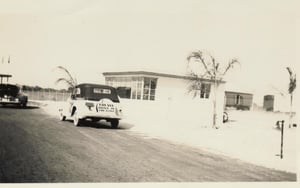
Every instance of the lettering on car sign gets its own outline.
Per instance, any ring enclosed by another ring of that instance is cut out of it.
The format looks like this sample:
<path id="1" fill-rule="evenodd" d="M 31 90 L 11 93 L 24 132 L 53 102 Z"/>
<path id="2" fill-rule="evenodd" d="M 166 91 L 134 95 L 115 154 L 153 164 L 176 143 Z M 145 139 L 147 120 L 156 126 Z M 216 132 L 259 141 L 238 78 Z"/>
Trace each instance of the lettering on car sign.
<path id="1" fill-rule="evenodd" d="M 113 104 L 98 103 L 96 106 L 96 111 L 99 112 L 113 112 L 115 111 L 114 106 Z"/>

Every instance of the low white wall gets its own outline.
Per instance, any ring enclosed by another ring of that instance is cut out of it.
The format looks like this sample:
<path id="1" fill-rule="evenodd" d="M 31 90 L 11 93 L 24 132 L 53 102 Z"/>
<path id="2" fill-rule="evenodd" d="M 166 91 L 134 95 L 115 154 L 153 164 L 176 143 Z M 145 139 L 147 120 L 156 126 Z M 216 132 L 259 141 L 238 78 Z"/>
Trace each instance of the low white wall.
<path id="1" fill-rule="evenodd" d="M 212 111 L 210 102 L 206 101 L 206 102 L 196 103 L 192 101 L 186 102 L 188 101 L 175 101 L 177 102 L 171 101 L 162 102 L 156 101 L 141 101 L 126 99 L 121 100 L 124 115 L 124 119 L 128 119 L 132 122 L 141 123 L 149 123 L 149 124 L 158 122 L 163 125 L 170 126 L 174 123 L 194 124 L 198 124 L 200 126 L 209 126 L 212 119 Z M 204 112 L 203 108 L 207 109 Z"/>
<path id="2" fill-rule="evenodd" d="M 213 118 L 213 98 L 214 94 L 212 85 L 210 97 L 209 99 L 200 99 L 200 97 L 193 98 L 192 95 L 187 93 L 187 88 L 186 81 L 181 79 L 163 78 L 159 78 L 156 91 L 156 100 L 154 101 L 139 100 L 125 99 L 121 99 L 122 107 L 123 105 L 124 118 L 139 123 L 150 123 L 148 124 L 154 123 L 158 121 L 163 125 L 168 126 L 172 126 L 173 123 L 181 123 L 185 126 L 205 126 L 207 127 L 212 126 Z M 217 125 L 221 126 L 222 122 L 224 99 L 224 88 L 222 84 L 218 89 L 217 98 Z"/>

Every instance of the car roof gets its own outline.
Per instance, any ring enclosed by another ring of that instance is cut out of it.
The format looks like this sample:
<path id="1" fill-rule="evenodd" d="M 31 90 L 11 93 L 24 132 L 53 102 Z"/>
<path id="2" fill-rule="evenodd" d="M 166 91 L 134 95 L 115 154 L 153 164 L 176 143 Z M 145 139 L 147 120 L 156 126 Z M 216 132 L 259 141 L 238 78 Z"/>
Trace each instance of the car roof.
<path id="1" fill-rule="evenodd" d="M 19 88 L 17 85 L 13 84 L 0 83 L 0 86 L 3 87 L 15 87 Z"/>
<path id="2" fill-rule="evenodd" d="M 114 88 L 114 87 L 106 85 L 99 84 L 85 83 L 81 83 L 83 84 L 79 84 L 75 87 L 83 88 L 81 87 L 96 87 L 107 88 L 111 89 Z"/>

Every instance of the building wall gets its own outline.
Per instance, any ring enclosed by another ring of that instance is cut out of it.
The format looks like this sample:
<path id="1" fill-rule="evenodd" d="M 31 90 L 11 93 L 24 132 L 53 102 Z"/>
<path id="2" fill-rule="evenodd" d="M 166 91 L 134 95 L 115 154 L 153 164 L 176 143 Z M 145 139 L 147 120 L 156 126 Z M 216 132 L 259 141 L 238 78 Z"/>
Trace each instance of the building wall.
<path id="1" fill-rule="evenodd" d="M 211 90 L 209 98 L 202 98 L 201 99 L 199 95 L 193 99 L 193 95 L 188 93 L 187 86 L 187 80 L 177 78 L 161 77 L 157 77 L 157 84 L 155 100 L 144 100 L 122 99 L 121 100 L 126 118 L 137 121 L 152 121 L 154 122 L 159 121 L 163 122 L 167 126 L 172 126 L 173 123 L 182 123 L 183 127 L 186 123 L 193 124 L 199 126 L 212 126 L 213 118 L 213 95 L 214 97 L 213 85 L 211 85 Z M 223 113 L 224 97 L 224 84 L 220 84 L 217 94 L 217 124 L 220 125 L 222 124 Z"/>
<path id="2" fill-rule="evenodd" d="M 213 118 L 213 100 L 214 94 L 213 85 L 211 85 L 211 90 L 209 98 L 200 98 L 199 95 L 194 98 L 192 93 L 188 93 L 187 86 L 187 80 L 170 78 L 158 78 L 158 94 L 157 98 L 162 101 L 168 101 L 168 117 L 172 117 L 173 120 L 184 121 L 188 121 L 196 123 L 200 125 L 207 126 L 211 126 Z M 217 123 L 222 124 L 223 111 L 224 97 L 224 88 L 223 84 L 218 88 L 217 99 Z"/>
<path id="3" fill-rule="evenodd" d="M 289 96 L 283 96 L 279 94 L 275 94 L 273 95 L 265 95 L 268 96 L 273 96 L 273 103 L 272 107 L 273 107 L 271 111 L 278 112 L 289 112 L 290 110 L 290 100 Z M 266 101 L 264 95 L 263 106 L 266 111 L 271 104 L 268 104 L 272 101 Z"/>

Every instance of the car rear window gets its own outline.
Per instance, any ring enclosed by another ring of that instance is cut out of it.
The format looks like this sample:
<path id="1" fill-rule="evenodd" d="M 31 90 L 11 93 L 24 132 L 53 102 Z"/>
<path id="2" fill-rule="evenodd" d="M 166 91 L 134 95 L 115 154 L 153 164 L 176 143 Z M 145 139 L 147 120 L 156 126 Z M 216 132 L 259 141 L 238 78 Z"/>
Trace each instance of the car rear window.
<path id="1" fill-rule="evenodd" d="M 94 93 L 99 94 L 111 94 L 111 89 L 106 89 L 98 88 L 94 88 L 93 91 Z"/>
<path id="2" fill-rule="evenodd" d="M 87 100 L 93 100 L 98 101 L 104 98 L 107 98 L 113 101 L 114 102 L 119 102 L 119 99 L 117 94 L 116 89 L 112 88 L 108 88 L 104 87 L 105 88 L 100 87 L 96 87 L 88 86 L 90 87 L 85 86 L 85 87 L 78 88 L 76 89 L 80 91 L 76 94 L 77 97 L 81 97 Z"/>

